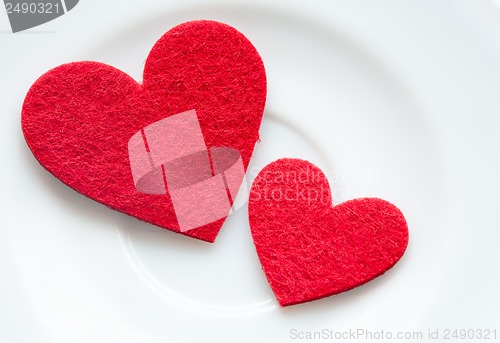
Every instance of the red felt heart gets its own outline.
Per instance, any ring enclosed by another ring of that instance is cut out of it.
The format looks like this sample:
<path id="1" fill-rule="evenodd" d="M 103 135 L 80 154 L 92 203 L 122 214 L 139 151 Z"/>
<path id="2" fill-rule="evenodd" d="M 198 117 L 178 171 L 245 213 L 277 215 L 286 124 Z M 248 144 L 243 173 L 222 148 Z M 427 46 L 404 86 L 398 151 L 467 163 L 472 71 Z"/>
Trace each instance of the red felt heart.
<path id="1" fill-rule="evenodd" d="M 248 207 L 250 226 L 256 249 L 264 271 L 280 305 L 285 306 L 311 301 L 348 290 L 363 284 L 382 274 L 390 268 L 402 257 L 408 242 L 408 228 L 402 213 L 393 205 L 386 201 L 375 198 L 367 198 L 351 200 L 332 207 L 330 187 L 326 178 L 319 168 L 306 161 L 295 159 L 280 159 L 266 166 L 259 174 L 252 185 Z"/>
<path id="2" fill-rule="evenodd" d="M 166 33 L 156 42 L 146 61 L 142 85 L 121 71 L 99 62 L 79 62 L 62 65 L 47 72 L 34 83 L 26 96 L 22 111 L 22 128 L 27 144 L 40 164 L 67 185 L 84 195 L 123 213 L 173 231 L 180 231 L 169 193 L 165 194 L 145 194 L 136 188 L 131 170 L 131 163 L 138 163 L 129 159 L 128 142 L 134 134 L 144 134 L 145 127 L 181 112 L 196 113 L 206 147 L 231 147 L 241 154 L 242 166 L 246 170 L 257 140 L 266 98 L 266 78 L 263 63 L 257 51 L 247 38 L 230 26 L 212 21 L 192 21 L 175 27 Z M 206 225 L 181 233 L 205 241 L 214 242 L 226 216 Z M 161 149 L 178 149 L 168 146 L 160 146 Z"/>

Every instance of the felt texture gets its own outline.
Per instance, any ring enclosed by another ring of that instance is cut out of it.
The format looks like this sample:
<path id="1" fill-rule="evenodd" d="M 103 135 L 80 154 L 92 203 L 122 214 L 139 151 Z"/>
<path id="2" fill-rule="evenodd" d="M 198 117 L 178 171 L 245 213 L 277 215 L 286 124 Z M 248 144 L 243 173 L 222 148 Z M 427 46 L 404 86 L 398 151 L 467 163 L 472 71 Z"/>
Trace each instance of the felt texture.
<path id="1" fill-rule="evenodd" d="M 70 187 L 88 197 L 113 209 L 169 230 L 180 232 L 169 194 L 143 194 L 136 189 L 131 171 L 127 145 L 130 138 L 145 127 L 166 117 L 195 109 L 207 147 L 231 147 L 240 153 L 245 171 L 257 140 L 266 98 L 266 77 L 263 63 L 256 49 L 244 35 L 228 25 L 212 21 L 193 21 L 176 26 L 164 34 L 151 49 L 145 64 L 142 85 L 123 72 L 103 63 L 88 61 L 65 64 L 48 71 L 35 82 L 27 93 L 22 110 L 21 122 L 25 139 L 35 158 L 52 174 Z M 181 233 L 210 243 L 214 241 L 225 218 L 204 226 Z"/>
<path id="2" fill-rule="evenodd" d="M 280 159 L 266 166 L 256 178 L 251 188 L 248 207 L 251 232 L 262 268 L 280 305 L 285 306 L 306 302 L 343 292 L 363 284 L 382 274 L 394 265 L 402 256 L 408 244 L 408 230 L 406 221 L 401 211 L 389 202 L 376 198 L 366 198 L 356 199 L 332 206 L 331 193 L 327 179 L 320 169 L 309 162 L 297 159 Z"/>

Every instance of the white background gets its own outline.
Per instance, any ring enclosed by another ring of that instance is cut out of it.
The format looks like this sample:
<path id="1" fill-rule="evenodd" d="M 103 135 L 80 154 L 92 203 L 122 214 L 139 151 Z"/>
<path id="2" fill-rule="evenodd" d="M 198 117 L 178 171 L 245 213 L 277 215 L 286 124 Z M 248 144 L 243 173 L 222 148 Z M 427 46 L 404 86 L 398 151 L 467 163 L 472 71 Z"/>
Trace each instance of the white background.
<path id="1" fill-rule="evenodd" d="M 420 331 L 454 329 L 496 329 L 500 340 L 500 288 L 499 263 L 500 219 L 498 215 L 500 187 L 500 4 L 496 1 L 432 1 L 368 0 L 315 2 L 291 1 L 156 1 L 82 0 L 73 10 L 58 19 L 24 32 L 11 34 L 6 13 L 0 9 L 0 329 L 1 342 L 292 342 L 290 331 L 349 330 Z M 379 196 L 399 205 L 409 223 L 410 245 L 403 259 L 388 273 L 360 288 L 327 299 L 283 309 L 278 306 L 263 275 L 251 241 L 245 208 L 228 218 L 215 244 L 211 245 L 162 230 L 110 210 L 74 192 L 55 179 L 37 163 L 24 143 L 20 127 L 20 113 L 24 96 L 37 77 L 61 63 L 82 60 L 96 60 L 116 66 L 140 81 L 144 60 L 155 41 L 172 26 L 191 19 L 213 19 L 223 21 L 242 31 L 258 47 L 268 72 L 268 102 L 261 131 L 262 141 L 257 147 L 249 171 L 250 181 L 265 164 L 279 157 L 303 157 L 319 165 L 330 178 L 336 202 L 359 196 Z"/>

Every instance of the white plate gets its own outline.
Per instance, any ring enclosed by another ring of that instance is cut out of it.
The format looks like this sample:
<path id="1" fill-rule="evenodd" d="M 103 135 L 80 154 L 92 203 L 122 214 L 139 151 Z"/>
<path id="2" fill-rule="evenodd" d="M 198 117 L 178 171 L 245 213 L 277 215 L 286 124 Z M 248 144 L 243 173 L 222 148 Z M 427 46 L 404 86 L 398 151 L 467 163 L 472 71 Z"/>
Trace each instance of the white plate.
<path id="1" fill-rule="evenodd" d="M 25 33 L 9 34 L 6 18 L 2 18 L 1 95 L 1 146 L 2 156 L 0 203 L 0 304 L 0 341 L 75 342 L 291 342 L 313 330 L 322 332 L 324 341 L 334 334 L 367 329 L 374 335 L 421 332 L 424 338 L 438 328 L 441 342 L 447 329 L 496 329 L 500 340 L 499 294 L 500 280 L 497 264 L 499 260 L 500 221 L 497 215 L 500 167 L 498 160 L 500 95 L 500 10 L 497 2 L 407 2 L 383 1 L 337 2 L 320 4 L 279 2 L 270 5 L 263 1 L 213 5 L 192 1 L 181 4 L 107 1 L 83 1 L 69 14 Z M 73 60 L 96 60 L 114 65 L 140 80 L 144 61 L 153 43 L 169 28 L 184 21 L 201 18 L 220 20 L 236 27 L 252 41 L 262 55 L 268 75 L 268 101 L 258 146 L 248 172 L 250 180 L 268 163 L 280 157 L 301 157 L 316 163 L 331 179 L 335 203 L 360 196 L 380 196 L 398 205 L 409 220 L 410 243 L 405 256 L 390 272 L 359 288 L 330 298 L 283 309 L 278 306 L 261 270 L 250 235 L 245 207 L 228 218 L 215 244 L 209 244 L 168 232 L 112 211 L 85 198 L 63 185 L 38 165 L 23 141 L 19 123 L 22 100 L 32 81 L 51 67 Z"/>

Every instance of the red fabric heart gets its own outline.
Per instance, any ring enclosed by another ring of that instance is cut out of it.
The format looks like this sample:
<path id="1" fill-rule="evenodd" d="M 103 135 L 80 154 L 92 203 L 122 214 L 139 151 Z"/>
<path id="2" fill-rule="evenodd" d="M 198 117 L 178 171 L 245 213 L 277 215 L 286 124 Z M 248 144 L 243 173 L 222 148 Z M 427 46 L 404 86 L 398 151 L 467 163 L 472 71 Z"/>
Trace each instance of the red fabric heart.
<path id="1" fill-rule="evenodd" d="M 67 185 L 84 195 L 123 213 L 170 230 L 180 232 L 170 195 L 146 194 L 137 191 L 132 175 L 127 144 L 133 135 L 149 125 L 170 116 L 195 109 L 207 147 L 232 147 L 240 153 L 245 171 L 257 140 L 266 98 L 266 76 L 261 57 L 248 39 L 232 27 L 214 21 L 195 21 L 182 24 L 165 33 L 152 48 L 145 65 L 142 85 L 121 71 L 99 62 L 79 62 L 66 64 L 52 69 L 40 77 L 29 90 L 22 109 L 22 128 L 27 144 L 40 164 Z M 182 234 L 210 242 L 214 241 L 226 217 Z"/>
<path id="2" fill-rule="evenodd" d="M 252 185 L 248 207 L 250 226 L 257 253 L 262 265 L 263 270 L 280 305 L 286 306 L 310 301 L 349 290 L 365 283 L 382 274 L 394 265 L 402 256 L 408 244 L 408 228 L 402 213 L 393 205 L 386 201 L 375 198 L 367 198 L 351 200 L 332 207 L 330 187 L 326 178 L 319 168 L 306 161 L 295 159 L 280 159 L 266 166 L 259 174 Z"/>

